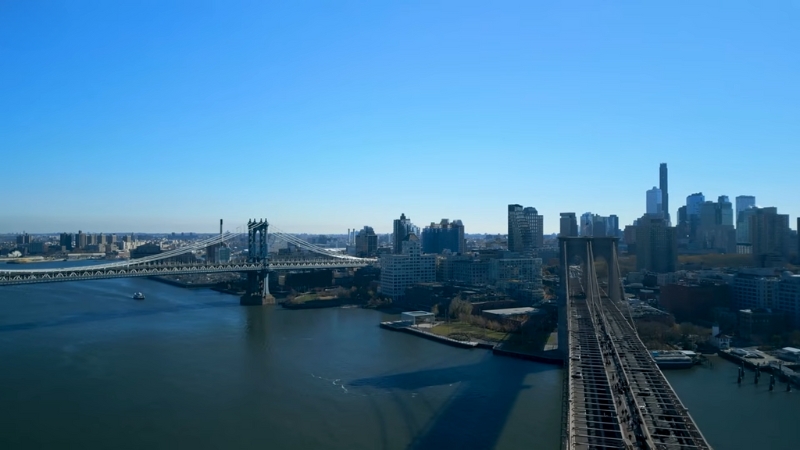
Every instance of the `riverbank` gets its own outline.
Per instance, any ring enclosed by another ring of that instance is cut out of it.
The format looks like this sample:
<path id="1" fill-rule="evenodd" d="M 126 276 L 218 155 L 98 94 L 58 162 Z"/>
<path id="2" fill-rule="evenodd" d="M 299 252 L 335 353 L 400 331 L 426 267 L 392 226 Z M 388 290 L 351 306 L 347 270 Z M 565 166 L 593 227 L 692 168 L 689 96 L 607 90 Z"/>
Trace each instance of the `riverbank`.
<path id="1" fill-rule="evenodd" d="M 493 342 L 474 340 L 464 340 L 454 339 L 432 331 L 446 324 L 435 325 L 429 328 L 424 329 L 406 325 L 405 323 L 398 321 L 380 322 L 380 327 L 390 330 L 403 332 L 452 346 L 462 348 L 472 349 L 477 348 L 491 350 L 493 355 L 508 357 L 552 365 L 563 366 L 564 362 L 558 350 L 526 351 L 503 349 L 504 341 L 497 342 Z"/>

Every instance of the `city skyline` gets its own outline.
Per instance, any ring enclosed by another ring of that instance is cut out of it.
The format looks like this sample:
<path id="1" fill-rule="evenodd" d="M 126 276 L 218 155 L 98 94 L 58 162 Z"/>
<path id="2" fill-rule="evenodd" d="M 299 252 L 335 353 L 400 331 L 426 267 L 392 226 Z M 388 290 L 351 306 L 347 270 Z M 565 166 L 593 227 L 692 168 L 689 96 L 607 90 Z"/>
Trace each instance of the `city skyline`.
<path id="1" fill-rule="evenodd" d="M 532 205 L 544 218 L 544 233 L 558 233 L 560 212 L 616 214 L 622 227 L 644 214 L 644 192 L 659 183 L 659 163 L 669 164 L 669 213 L 674 224 L 687 195 L 700 191 L 708 197 L 754 195 L 760 206 L 774 206 L 794 222 L 799 212 L 793 175 L 800 132 L 795 124 L 800 100 L 800 60 L 792 43 L 800 41 L 795 6 L 733 6 L 726 3 L 650 5 L 556 5 L 407 2 L 400 4 L 332 5 L 322 8 L 287 5 L 158 7 L 9 4 L 0 6 L 0 99 L 0 129 L 3 163 L 0 233 L 65 231 L 214 232 L 221 216 L 232 224 L 263 216 L 286 232 L 337 234 L 368 225 L 378 233 L 390 233 L 393 219 L 404 213 L 421 225 L 446 218 L 462 220 L 467 233 L 506 233 L 508 204 Z"/>

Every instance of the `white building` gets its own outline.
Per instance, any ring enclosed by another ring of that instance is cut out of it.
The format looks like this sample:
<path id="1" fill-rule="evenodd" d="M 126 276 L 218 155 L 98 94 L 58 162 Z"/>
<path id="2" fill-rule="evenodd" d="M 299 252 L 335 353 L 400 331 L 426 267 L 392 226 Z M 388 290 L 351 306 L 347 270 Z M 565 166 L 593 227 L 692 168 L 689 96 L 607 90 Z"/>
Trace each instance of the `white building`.
<path id="1" fill-rule="evenodd" d="M 654 187 L 646 192 L 646 214 L 659 214 L 663 213 L 662 204 L 663 197 L 662 196 L 662 192 L 658 187 Z"/>
<path id="2" fill-rule="evenodd" d="M 411 234 L 402 243 L 401 254 L 381 254 L 381 278 L 379 292 L 395 300 L 404 296 L 407 288 L 416 283 L 434 282 L 436 278 L 436 255 L 423 255 L 420 240 L 415 234 Z"/>

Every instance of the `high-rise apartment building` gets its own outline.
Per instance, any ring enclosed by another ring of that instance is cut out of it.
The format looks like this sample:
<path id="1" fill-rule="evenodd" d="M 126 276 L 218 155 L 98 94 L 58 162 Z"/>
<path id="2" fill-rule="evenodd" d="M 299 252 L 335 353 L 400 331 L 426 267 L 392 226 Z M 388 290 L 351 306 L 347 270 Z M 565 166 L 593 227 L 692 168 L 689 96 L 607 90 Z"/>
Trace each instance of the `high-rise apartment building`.
<path id="1" fill-rule="evenodd" d="M 402 244 L 408 237 L 411 234 L 419 236 L 419 228 L 411 223 L 410 219 L 406 218 L 405 214 L 401 214 L 400 218 L 394 220 L 393 227 L 393 253 L 400 254 L 402 250 Z"/>
<path id="2" fill-rule="evenodd" d="M 654 187 L 646 192 L 646 213 L 649 215 L 663 215 L 662 202 L 662 192 L 658 187 Z"/>
<path id="3" fill-rule="evenodd" d="M 755 208 L 754 214 L 750 219 L 750 237 L 752 245 L 752 254 L 755 265 L 759 267 L 770 267 L 782 264 L 788 254 L 789 224 L 789 215 L 779 214 L 776 207 L 767 207 L 765 208 Z"/>
<path id="4" fill-rule="evenodd" d="M 660 182 L 659 187 L 661 191 L 662 195 L 662 212 L 669 225 L 670 223 L 671 225 L 669 205 L 668 184 L 668 171 L 666 163 L 661 163 L 659 170 L 660 174 L 659 180 Z"/>
<path id="5" fill-rule="evenodd" d="M 675 227 L 670 227 L 665 218 L 645 214 L 638 222 L 636 229 L 636 243 L 637 269 L 658 273 L 667 273 L 675 271 L 677 264 L 677 241 Z"/>
<path id="6" fill-rule="evenodd" d="M 79 229 L 79 231 L 75 236 L 75 241 L 74 245 L 76 249 L 81 249 L 85 248 L 88 244 L 88 236 L 80 231 Z"/>
<path id="7" fill-rule="evenodd" d="M 576 215 L 574 212 L 568 212 L 566 213 L 560 213 L 560 230 L 559 235 L 565 237 L 578 237 L 578 225 Z"/>
<path id="8" fill-rule="evenodd" d="M 70 233 L 61 233 L 60 236 L 59 241 L 59 245 L 64 249 L 69 251 L 73 250 L 74 246 L 73 245 L 73 235 Z"/>
<path id="9" fill-rule="evenodd" d="M 401 254 L 385 254 L 381 256 L 381 270 L 380 293 L 396 300 L 405 296 L 406 289 L 416 283 L 432 282 L 436 281 L 436 255 L 423 255 L 421 243 L 415 234 L 409 234 L 401 244 Z"/>
<path id="10" fill-rule="evenodd" d="M 378 237 L 373 228 L 366 225 L 362 230 L 359 231 L 355 238 L 355 242 L 356 256 L 361 257 L 369 257 L 373 256 L 377 253 L 378 241 Z"/>
<path id="11" fill-rule="evenodd" d="M 461 220 L 456 220 L 450 223 L 448 219 L 442 219 L 439 224 L 433 223 L 423 229 L 422 234 L 422 247 L 424 253 L 437 254 L 449 250 L 453 253 L 463 254 L 466 250 L 464 231 L 464 226 Z"/>
<path id="12" fill-rule="evenodd" d="M 756 200 L 755 196 L 744 195 L 740 195 L 735 198 L 735 209 L 736 215 L 735 219 L 738 227 L 739 219 L 739 213 L 751 207 L 756 206 Z"/>
<path id="13" fill-rule="evenodd" d="M 510 251 L 522 253 L 532 253 L 534 249 L 543 247 L 543 216 L 539 215 L 537 210 L 532 207 L 524 207 L 521 205 L 513 204 L 508 206 L 508 247 Z"/>

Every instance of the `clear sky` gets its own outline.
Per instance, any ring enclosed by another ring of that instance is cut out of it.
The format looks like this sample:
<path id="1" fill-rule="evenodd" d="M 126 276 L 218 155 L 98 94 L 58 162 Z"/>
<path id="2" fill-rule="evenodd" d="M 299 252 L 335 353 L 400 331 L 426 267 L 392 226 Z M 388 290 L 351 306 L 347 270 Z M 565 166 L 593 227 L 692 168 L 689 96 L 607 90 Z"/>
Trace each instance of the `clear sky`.
<path id="1" fill-rule="evenodd" d="M 676 1 L 648 2 L 563 1 L 363 1 L 209 2 L 195 1 L 0 2 L 0 232 L 101 231 L 215 231 L 220 217 L 232 224 L 263 216 L 286 232 L 334 233 L 369 225 L 389 233 L 393 219 L 404 213 L 420 226 L 444 218 L 463 220 L 468 233 L 506 231 L 508 203 L 536 207 L 545 217 L 545 232 L 557 232 L 559 211 L 617 214 L 623 226 L 645 212 L 645 191 L 658 184 L 658 163 L 667 161 L 670 171 L 670 205 L 673 218 L 688 194 L 699 191 L 714 201 L 718 195 L 756 195 L 759 206 L 776 206 L 794 219 L 800 210 L 800 2 Z"/>

